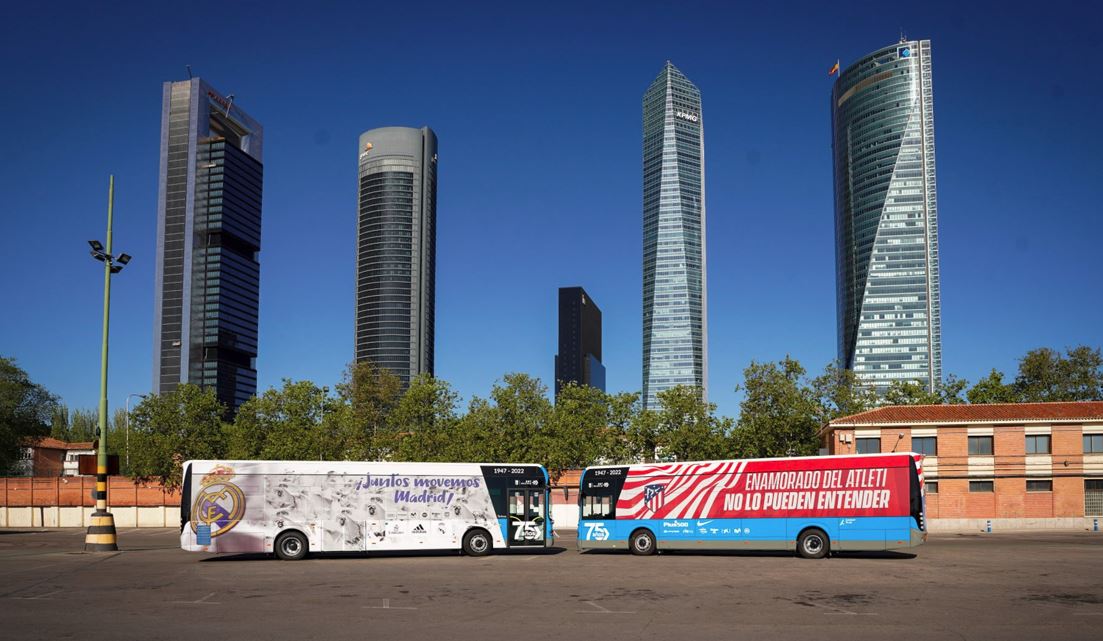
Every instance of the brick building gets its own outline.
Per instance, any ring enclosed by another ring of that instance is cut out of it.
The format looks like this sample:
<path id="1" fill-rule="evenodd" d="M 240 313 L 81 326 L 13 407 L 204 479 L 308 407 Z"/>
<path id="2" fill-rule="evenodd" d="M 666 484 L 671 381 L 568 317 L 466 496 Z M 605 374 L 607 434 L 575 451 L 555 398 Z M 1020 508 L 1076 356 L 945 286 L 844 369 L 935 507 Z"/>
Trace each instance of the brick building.
<path id="1" fill-rule="evenodd" d="M 20 458 L 13 471 L 14 476 L 48 477 L 53 476 L 74 476 L 79 474 L 77 457 L 81 455 L 95 454 L 95 444 L 91 442 L 67 442 L 51 437 L 45 437 L 24 445 L 20 451 Z"/>
<path id="2" fill-rule="evenodd" d="M 990 519 L 993 529 L 1048 527 L 1076 528 L 1093 527 L 1096 516 L 1103 527 L 1103 402 L 1019 403 L 1015 404 L 890 406 L 836 419 L 823 429 L 823 454 L 839 454 L 912 451 L 925 454 L 924 471 L 927 493 L 927 515 L 933 530 L 985 529 Z"/>

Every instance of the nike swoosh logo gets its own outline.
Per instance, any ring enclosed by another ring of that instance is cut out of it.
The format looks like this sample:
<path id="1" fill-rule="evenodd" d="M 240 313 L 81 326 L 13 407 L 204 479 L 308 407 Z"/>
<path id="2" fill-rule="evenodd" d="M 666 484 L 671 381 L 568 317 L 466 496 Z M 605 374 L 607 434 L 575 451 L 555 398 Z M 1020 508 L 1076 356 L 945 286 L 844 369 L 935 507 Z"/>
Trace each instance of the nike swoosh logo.
<path id="1" fill-rule="evenodd" d="M 700 521 L 697 521 L 697 526 L 700 527 L 708 524 L 714 521 L 710 520 L 702 521 L 698 520 Z"/>

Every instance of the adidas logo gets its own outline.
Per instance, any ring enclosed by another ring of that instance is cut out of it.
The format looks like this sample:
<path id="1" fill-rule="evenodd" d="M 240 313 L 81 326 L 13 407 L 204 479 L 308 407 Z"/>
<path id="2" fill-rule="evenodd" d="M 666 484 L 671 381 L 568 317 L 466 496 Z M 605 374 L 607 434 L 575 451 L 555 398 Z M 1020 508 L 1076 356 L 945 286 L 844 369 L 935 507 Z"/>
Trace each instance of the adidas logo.
<path id="1" fill-rule="evenodd" d="M 421 534 L 427 533 L 426 532 L 426 530 L 423 525 L 419 523 L 412 531 L 412 533 Z"/>

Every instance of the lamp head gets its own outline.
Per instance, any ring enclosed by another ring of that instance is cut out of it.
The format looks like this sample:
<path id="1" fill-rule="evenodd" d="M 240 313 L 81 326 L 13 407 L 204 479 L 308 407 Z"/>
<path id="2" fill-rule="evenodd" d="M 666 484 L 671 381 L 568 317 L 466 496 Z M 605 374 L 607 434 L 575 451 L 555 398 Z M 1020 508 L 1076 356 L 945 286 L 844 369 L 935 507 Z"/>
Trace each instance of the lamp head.
<path id="1" fill-rule="evenodd" d="M 102 252 L 104 248 L 102 244 L 97 240 L 91 240 L 87 242 L 91 247 L 93 252 Z"/>

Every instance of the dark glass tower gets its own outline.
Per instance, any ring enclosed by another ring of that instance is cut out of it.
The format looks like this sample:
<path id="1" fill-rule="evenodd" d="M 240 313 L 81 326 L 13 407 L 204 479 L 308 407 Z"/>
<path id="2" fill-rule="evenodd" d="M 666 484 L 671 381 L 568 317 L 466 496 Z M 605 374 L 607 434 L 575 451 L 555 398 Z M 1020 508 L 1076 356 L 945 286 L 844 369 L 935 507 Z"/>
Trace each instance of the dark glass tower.
<path id="1" fill-rule="evenodd" d="M 437 181 L 437 138 L 430 128 L 387 127 L 364 132 L 359 139 L 359 177 L 355 361 L 369 360 L 395 373 L 406 387 L 418 374 L 434 375 L 436 185 Z"/>
<path id="2" fill-rule="evenodd" d="M 698 387 L 707 399 L 707 320 L 703 127 L 700 92 L 669 60 L 643 97 L 643 402 L 645 407 L 655 407 L 658 392 L 680 385 Z"/>
<path id="3" fill-rule="evenodd" d="M 605 369 L 602 363 L 601 348 L 601 311 L 581 286 L 559 288 L 559 324 L 558 353 L 555 358 L 555 392 L 557 397 L 562 386 L 569 383 L 594 387 L 605 391 Z"/>
<path id="4" fill-rule="evenodd" d="M 158 234 L 155 294 L 154 357 L 154 393 L 169 392 L 185 381 L 214 389 L 231 417 L 242 403 L 257 392 L 256 358 L 258 351 L 259 279 L 262 179 L 262 126 L 225 96 L 199 78 L 164 83 L 158 205 Z"/>
<path id="5" fill-rule="evenodd" d="M 845 368 L 853 370 L 865 384 L 882 391 L 894 381 L 918 381 L 933 389 L 941 380 L 941 354 L 938 231 L 933 102 L 930 41 L 901 41 L 865 56 L 846 68 L 835 82 L 831 99 L 833 134 L 836 241 L 838 358 Z"/>

